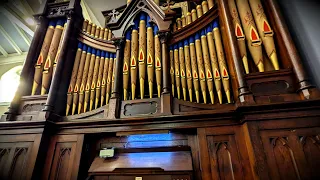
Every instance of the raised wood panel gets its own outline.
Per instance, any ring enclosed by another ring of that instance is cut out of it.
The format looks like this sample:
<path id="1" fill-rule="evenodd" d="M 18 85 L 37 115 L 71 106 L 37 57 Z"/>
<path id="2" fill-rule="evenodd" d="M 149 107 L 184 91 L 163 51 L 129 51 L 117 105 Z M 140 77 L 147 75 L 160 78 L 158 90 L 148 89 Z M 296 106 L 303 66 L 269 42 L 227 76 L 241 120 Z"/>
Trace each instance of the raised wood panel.
<path id="1" fill-rule="evenodd" d="M 317 136 L 309 136 L 301 138 L 301 142 L 303 147 L 303 151 L 305 155 L 307 163 L 308 163 L 311 171 L 312 179 L 320 179 L 320 171 L 318 171 L 318 169 L 320 166 L 320 144 L 319 139 L 320 139 L 319 135 L 315 135 Z"/>
<path id="2" fill-rule="evenodd" d="M 59 136 L 54 136 L 51 140 L 48 153 L 47 154 L 46 162 L 43 175 L 43 179 L 52 179 L 58 180 L 56 179 L 62 180 L 77 179 L 78 175 L 79 166 L 83 143 L 83 135 L 61 135 Z"/>
<path id="3" fill-rule="evenodd" d="M 220 136 L 207 136 L 208 146 L 210 158 L 211 172 L 212 179 L 232 179 L 230 180 L 239 179 L 243 179 L 242 170 L 239 160 L 239 156 L 234 137 L 234 135 L 222 135 Z"/>
<path id="4" fill-rule="evenodd" d="M 269 130 L 261 131 L 261 136 L 265 152 L 267 157 L 267 161 L 271 175 L 272 179 L 319 179 L 320 173 L 316 170 L 320 163 L 320 155 L 319 138 L 320 128 L 300 128 L 302 129 L 278 130 Z"/>
<path id="5" fill-rule="evenodd" d="M 25 179 L 26 177 L 26 173 L 25 169 L 27 165 L 28 155 L 30 152 L 28 147 L 24 147 L 20 148 L 16 148 L 15 151 L 9 174 L 10 175 L 10 179 Z"/>
<path id="6" fill-rule="evenodd" d="M 0 141 L 0 179 L 31 179 L 33 173 L 35 162 L 37 157 L 38 151 L 41 135 L 32 134 L 30 135 L 15 135 L 1 136 Z"/>
<path id="7" fill-rule="evenodd" d="M 248 155 L 247 149 L 245 144 L 243 134 L 239 126 L 235 126 L 225 127 L 204 128 L 198 129 L 199 142 L 200 148 L 200 156 L 201 162 L 202 176 L 203 180 L 208 180 L 233 179 L 252 179 L 252 175 Z"/>

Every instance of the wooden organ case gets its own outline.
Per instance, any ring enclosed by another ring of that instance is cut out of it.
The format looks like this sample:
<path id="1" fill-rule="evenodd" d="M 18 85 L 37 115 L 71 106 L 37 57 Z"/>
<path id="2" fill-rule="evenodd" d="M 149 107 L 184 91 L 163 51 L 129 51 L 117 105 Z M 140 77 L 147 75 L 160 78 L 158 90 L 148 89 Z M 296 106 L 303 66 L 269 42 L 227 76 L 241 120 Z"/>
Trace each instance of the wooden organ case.
<path id="1" fill-rule="evenodd" d="M 42 4 L 39 13 L 34 16 L 37 21 L 37 27 L 21 75 L 20 85 L 7 113 L 0 118 L 0 179 L 103 179 L 116 180 L 159 179 L 163 180 L 218 179 L 319 179 L 320 173 L 316 170 L 320 163 L 320 93 L 309 81 L 308 76 L 280 11 L 276 0 L 246 0 L 170 1 L 134 0 L 116 9 L 103 11 L 106 23 L 100 27 L 83 18 L 80 0 L 48 1 Z M 114 156 L 101 159 L 98 151 L 113 148 Z"/>

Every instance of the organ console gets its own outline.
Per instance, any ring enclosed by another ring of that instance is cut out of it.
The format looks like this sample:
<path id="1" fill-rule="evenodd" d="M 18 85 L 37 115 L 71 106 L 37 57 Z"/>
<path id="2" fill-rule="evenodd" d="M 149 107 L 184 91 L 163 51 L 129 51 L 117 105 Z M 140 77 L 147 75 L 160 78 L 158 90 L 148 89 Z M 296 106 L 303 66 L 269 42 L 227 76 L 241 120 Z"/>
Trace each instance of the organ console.
<path id="1" fill-rule="evenodd" d="M 315 171 L 319 153 L 319 92 L 310 82 L 281 13 L 276 0 L 253 0 L 163 1 L 143 0 L 129 1 L 119 8 L 103 11 L 105 23 L 100 27 L 83 17 L 79 0 L 59 2 L 45 1 L 40 13 L 35 15 L 38 25 L 22 71 L 20 85 L 7 113 L 2 116 L 0 124 L 0 167 L 7 167 L 0 176 L 3 180 L 12 178 L 18 167 L 26 179 L 51 179 L 66 176 L 67 180 L 85 177 L 96 179 L 154 178 L 159 179 L 218 179 L 222 178 L 265 179 L 307 179 L 319 177 L 319 172 Z M 96 154 L 104 148 L 114 149 L 115 157 L 103 159 Z M 105 9 L 112 2 L 106 1 Z"/>

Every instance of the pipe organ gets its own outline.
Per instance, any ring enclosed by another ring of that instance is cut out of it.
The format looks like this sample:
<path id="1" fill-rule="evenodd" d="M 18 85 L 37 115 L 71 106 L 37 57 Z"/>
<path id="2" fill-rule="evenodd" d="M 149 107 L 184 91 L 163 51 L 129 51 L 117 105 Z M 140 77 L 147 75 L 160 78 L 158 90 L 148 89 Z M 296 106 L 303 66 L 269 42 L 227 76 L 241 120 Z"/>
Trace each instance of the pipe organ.
<path id="1" fill-rule="evenodd" d="M 205 179 L 230 179 L 234 178 L 253 179 L 319 179 L 320 175 L 317 169 L 319 150 L 320 116 L 319 112 L 320 92 L 310 81 L 281 12 L 276 0 L 252 0 L 164 1 L 142 0 L 129 1 L 121 7 L 101 12 L 105 19 L 101 27 L 83 18 L 80 0 L 67 1 L 45 1 L 36 15 L 37 27 L 21 75 L 20 84 L 8 111 L 0 119 L 0 167 L 4 167 L 0 179 L 77 179 L 84 177 L 88 179 Z M 107 9 L 112 2 L 106 1 L 102 8 Z"/>

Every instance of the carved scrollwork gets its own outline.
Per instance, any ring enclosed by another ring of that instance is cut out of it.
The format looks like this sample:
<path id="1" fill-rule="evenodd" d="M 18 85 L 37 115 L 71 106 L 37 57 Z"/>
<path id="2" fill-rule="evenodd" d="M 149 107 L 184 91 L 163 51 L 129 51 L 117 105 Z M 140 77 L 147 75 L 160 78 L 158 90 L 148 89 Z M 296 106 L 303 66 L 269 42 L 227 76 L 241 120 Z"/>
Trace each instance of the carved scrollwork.
<path id="1" fill-rule="evenodd" d="M 25 113 L 37 111 L 41 111 L 44 107 L 45 103 L 37 103 L 35 104 L 26 104 L 22 109 L 22 113 Z"/>
<path id="2" fill-rule="evenodd" d="M 68 6 L 60 6 L 58 7 L 49 7 L 48 12 L 48 17 L 51 18 L 65 16 L 68 14 L 67 8 L 68 10 Z"/>

